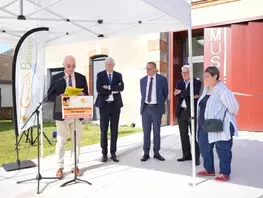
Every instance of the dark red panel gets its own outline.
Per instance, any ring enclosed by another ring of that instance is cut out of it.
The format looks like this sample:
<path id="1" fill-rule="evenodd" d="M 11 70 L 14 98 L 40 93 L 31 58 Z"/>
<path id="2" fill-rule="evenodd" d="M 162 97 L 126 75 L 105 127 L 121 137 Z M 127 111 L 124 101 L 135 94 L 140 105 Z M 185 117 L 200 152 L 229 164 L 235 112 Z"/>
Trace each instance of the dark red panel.
<path id="1" fill-rule="evenodd" d="M 244 24 L 231 25 L 231 61 L 232 59 L 231 68 L 231 75 L 230 79 L 231 84 L 230 87 L 232 91 L 237 93 L 237 98 L 240 105 L 240 109 L 239 113 L 237 117 L 238 121 L 238 126 L 240 130 L 249 130 L 251 124 L 249 121 L 249 98 L 243 95 L 249 93 L 249 85 L 248 81 L 249 79 L 248 72 L 249 74 L 248 59 L 248 25 Z"/>
<path id="2" fill-rule="evenodd" d="M 239 112 L 237 117 L 238 129 L 241 130 L 251 131 L 253 127 L 252 128 L 251 123 L 249 115 L 250 110 L 250 106 L 248 105 L 250 101 L 249 102 L 249 97 L 239 96 L 241 95 L 237 95 L 235 96 L 240 105 L 240 107 Z"/>
<path id="3" fill-rule="evenodd" d="M 232 25 L 231 30 L 231 53 L 232 60 L 231 77 L 231 87 L 232 91 L 237 92 L 244 93 L 248 93 L 249 89 L 248 81 L 249 77 L 248 74 L 249 70 L 248 65 L 248 50 L 247 46 L 248 42 L 248 26 L 246 25 Z"/>
<path id="4" fill-rule="evenodd" d="M 263 22 L 249 22 L 248 25 L 248 47 L 247 45 L 248 53 L 248 68 L 249 68 L 247 76 L 248 76 L 248 81 L 249 93 L 251 96 L 249 98 L 250 111 L 249 112 L 250 122 L 249 122 L 252 127 L 252 131 L 263 131 L 263 118 L 262 114 L 263 106 L 263 85 L 262 87 L 263 82 L 262 73 L 263 39 Z"/>
<path id="5" fill-rule="evenodd" d="M 263 85 L 262 70 L 262 63 L 263 53 L 262 55 L 263 49 L 263 23 L 261 22 L 250 22 L 248 25 L 248 47 L 247 45 L 248 53 L 248 65 L 249 71 L 248 69 L 249 85 L 248 83 L 249 88 L 249 92 L 254 95 L 258 95 L 263 94 L 263 88 L 262 83 Z"/>
<path id="6" fill-rule="evenodd" d="M 241 95 L 237 97 L 240 104 L 240 111 L 238 117 L 239 130 L 258 131 L 263 131 L 263 118 L 262 114 L 263 104 L 263 86 L 262 88 L 263 79 L 261 74 L 262 68 L 262 63 L 261 56 L 262 58 L 263 34 L 263 22 L 251 22 L 247 24 L 232 25 L 231 29 L 232 39 L 231 45 L 232 49 L 231 87 L 232 91 L 236 92 Z"/>

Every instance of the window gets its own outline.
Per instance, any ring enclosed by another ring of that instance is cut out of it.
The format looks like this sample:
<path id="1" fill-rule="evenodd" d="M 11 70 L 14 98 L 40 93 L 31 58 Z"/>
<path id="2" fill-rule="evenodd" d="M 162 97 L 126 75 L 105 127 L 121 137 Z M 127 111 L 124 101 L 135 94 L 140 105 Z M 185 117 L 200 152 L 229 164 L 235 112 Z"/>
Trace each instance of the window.
<path id="1" fill-rule="evenodd" d="M 46 93 L 50 85 L 51 79 L 52 76 L 56 74 L 64 71 L 64 67 L 60 67 L 62 68 L 55 68 L 47 69 L 47 75 L 45 79 L 45 91 Z"/>
<path id="2" fill-rule="evenodd" d="M 192 41 L 192 56 L 204 56 L 204 36 L 193 36 Z M 189 48 L 188 43 L 188 38 L 185 38 L 184 41 L 184 57 L 188 57 L 189 56 L 188 52 L 189 54 L 188 46 Z"/>
<path id="3" fill-rule="evenodd" d="M 56 74 L 61 72 L 64 71 L 64 67 L 60 67 L 62 68 L 57 68 L 49 69 L 50 71 L 50 77 L 51 77 Z"/>
<path id="4" fill-rule="evenodd" d="M 204 7 L 213 6 L 221 4 L 233 2 L 237 1 L 241 1 L 239 0 L 192 0 L 192 8 L 195 9 Z"/>
<path id="5" fill-rule="evenodd" d="M 91 67 L 92 67 L 90 71 L 92 71 L 90 75 L 90 78 L 92 78 L 92 82 L 93 82 L 92 86 L 92 90 L 93 96 L 96 100 L 97 97 L 96 84 L 97 77 L 97 74 L 102 71 L 105 70 L 105 66 L 104 62 L 107 57 L 107 55 L 96 55 L 92 57 L 91 58 Z M 99 120 L 100 118 L 99 109 L 94 107 L 93 114 L 93 120 Z M 95 99 L 94 102 L 95 104 Z"/>

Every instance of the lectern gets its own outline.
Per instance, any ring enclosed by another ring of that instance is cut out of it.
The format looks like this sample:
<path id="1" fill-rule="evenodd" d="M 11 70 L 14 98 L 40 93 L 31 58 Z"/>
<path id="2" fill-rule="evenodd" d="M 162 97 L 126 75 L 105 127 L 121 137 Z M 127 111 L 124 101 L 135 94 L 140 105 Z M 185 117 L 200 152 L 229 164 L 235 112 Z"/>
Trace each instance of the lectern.
<path id="1" fill-rule="evenodd" d="M 92 118 L 93 108 L 93 97 L 91 96 L 63 96 L 57 98 L 57 104 L 55 111 L 62 112 L 62 117 L 65 119 L 74 119 L 74 137 L 73 141 L 74 145 L 74 160 L 75 166 L 74 164 L 75 169 L 76 170 L 77 166 L 77 162 L 76 135 L 76 119 Z M 61 187 L 63 187 L 71 183 L 86 183 L 90 185 L 92 185 L 91 183 L 85 180 L 82 180 L 77 177 L 76 171 L 75 170 L 74 174 L 74 179 L 68 181 L 61 185 Z"/>

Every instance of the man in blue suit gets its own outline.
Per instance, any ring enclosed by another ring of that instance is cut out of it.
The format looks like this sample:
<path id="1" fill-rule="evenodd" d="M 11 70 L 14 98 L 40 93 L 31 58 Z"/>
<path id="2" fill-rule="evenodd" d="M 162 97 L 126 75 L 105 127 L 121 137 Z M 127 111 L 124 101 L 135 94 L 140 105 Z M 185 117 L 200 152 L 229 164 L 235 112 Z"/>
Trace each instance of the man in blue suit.
<path id="1" fill-rule="evenodd" d="M 156 64 L 153 62 L 148 62 L 146 68 L 147 72 L 147 76 L 143 77 L 140 81 L 141 99 L 141 109 L 142 121 L 144 136 L 144 141 L 143 146 L 144 154 L 140 161 L 146 161 L 150 158 L 149 154 L 151 141 L 150 141 L 152 125 L 153 125 L 153 132 L 154 138 L 153 136 L 154 147 L 153 149 L 154 153 L 154 158 L 162 161 L 166 160 L 159 154 L 160 146 L 160 131 L 162 115 L 165 113 L 165 103 L 167 99 L 168 95 L 168 85 L 167 78 L 163 76 L 156 73 L 157 71 Z"/>

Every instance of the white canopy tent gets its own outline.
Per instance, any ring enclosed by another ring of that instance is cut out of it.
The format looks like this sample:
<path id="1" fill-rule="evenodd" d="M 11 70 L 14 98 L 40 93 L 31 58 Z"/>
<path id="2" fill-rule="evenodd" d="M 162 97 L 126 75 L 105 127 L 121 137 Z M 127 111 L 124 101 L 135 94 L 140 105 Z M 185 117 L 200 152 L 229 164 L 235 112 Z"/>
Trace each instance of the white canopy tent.
<path id="1" fill-rule="evenodd" d="M 190 26 L 190 6 L 186 0 L 131 0 L 127 1 L 119 0 L 113 0 L 109 1 L 105 0 L 41 0 L 1 0 L 0 5 L 0 20 L 1 18 L 0 28 L 1 32 L 6 32 L 0 36 L 2 41 L 14 41 L 14 37 L 18 39 L 22 35 L 28 30 L 38 26 L 49 27 L 49 35 L 47 39 L 47 45 L 58 44 L 63 44 L 72 42 L 92 40 L 100 38 L 107 38 L 113 36 L 117 36 L 141 34 L 156 32 L 164 32 L 185 29 Z"/>
<path id="2" fill-rule="evenodd" d="M 0 42 L 7 42 L 16 44 L 21 37 L 28 31 L 37 27 L 48 27 L 49 29 L 45 43 L 48 46 L 78 42 L 91 40 L 104 39 L 111 37 L 127 36 L 144 34 L 158 32 L 167 32 L 188 29 L 189 45 L 190 84 L 191 98 L 191 117 L 194 118 L 193 82 L 192 51 L 191 14 L 191 6 L 189 0 L 0 0 Z M 194 154 L 193 157 L 193 184 L 195 187 L 195 176 L 196 172 Z M 192 137 L 192 152 L 195 153 L 195 141 Z M 194 128 L 194 124 L 192 120 L 192 129 Z M 174 94 L 172 89 L 169 94 Z M 196 133 L 192 130 L 192 135 Z"/>

